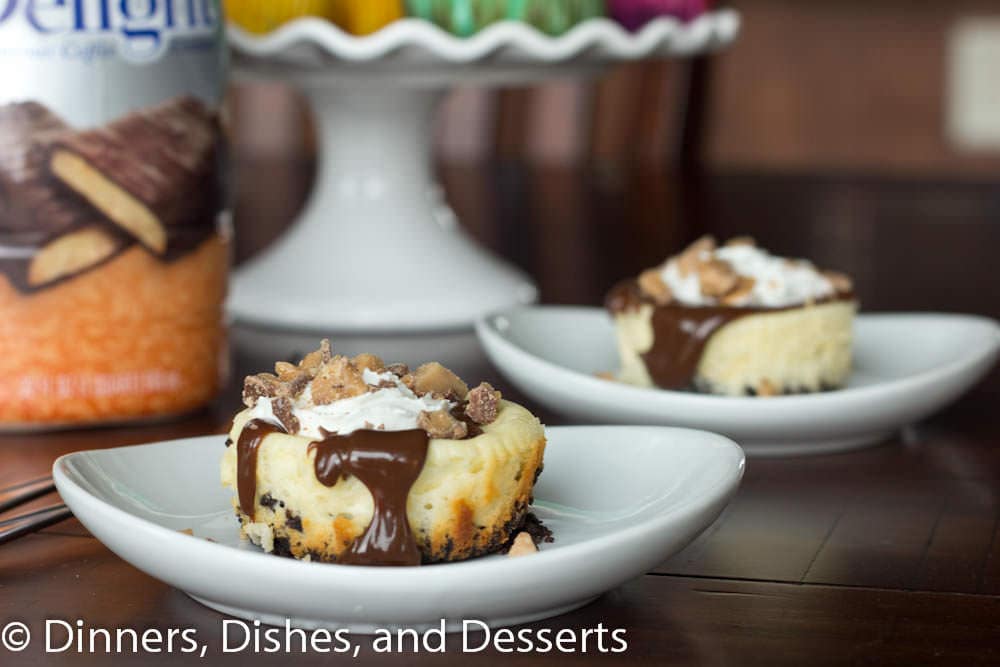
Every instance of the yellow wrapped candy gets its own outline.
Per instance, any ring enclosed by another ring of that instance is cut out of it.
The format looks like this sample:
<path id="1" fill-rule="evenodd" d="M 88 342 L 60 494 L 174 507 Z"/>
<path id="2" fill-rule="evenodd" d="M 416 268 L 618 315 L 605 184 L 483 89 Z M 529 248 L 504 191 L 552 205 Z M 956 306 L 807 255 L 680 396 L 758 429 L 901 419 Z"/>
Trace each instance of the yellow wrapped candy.
<path id="1" fill-rule="evenodd" d="M 229 20 L 250 32 L 261 34 L 271 32 L 287 22 L 303 16 L 315 16 L 335 21 L 337 6 L 343 3 L 342 0 L 224 0 L 224 7 Z"/>
<path id="2" fill-rule="evenodd" d="M 260 34 L 267 33 L 296 18 L 310 16 L 324 18 L 334 23 L 347 32 L 356 35 L 367 35 L 404 16 L 403 0 L 223 0 L 228 19 L 248 31 Z"/>
<path id="3" fill-rule="evenodd" d="M 338 23 L 346 31 L 355 35 L 367 35 L 404 16 L 403 0 L 339 0 L 338 4 L 340 13 Z"/>

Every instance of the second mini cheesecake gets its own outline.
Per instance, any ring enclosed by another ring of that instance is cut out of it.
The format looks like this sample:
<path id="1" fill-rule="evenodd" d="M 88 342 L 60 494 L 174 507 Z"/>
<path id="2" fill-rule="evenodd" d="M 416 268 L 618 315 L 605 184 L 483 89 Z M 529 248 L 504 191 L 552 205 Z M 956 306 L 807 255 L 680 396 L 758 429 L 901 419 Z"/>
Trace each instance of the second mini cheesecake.
<path id="1" fill-rule="evenodd" d="M 660 266 L 645 271 L 637 278 L 618 283 L 607 296 L 606 305 L 615 321 L 622 367 L 618 378 L 626 383 L 670 389 L 689 389 L 723 395 L 769 395 L 812 392 L 841 387 L 851 372 L 852 325 L 857 308 L 850 280 L 842 274 L 820 271 L 808 261 L 776 257 L 757 247 L 751 238 L 738 238 L 719 248 L 712 237 L 704 237 Z"/>

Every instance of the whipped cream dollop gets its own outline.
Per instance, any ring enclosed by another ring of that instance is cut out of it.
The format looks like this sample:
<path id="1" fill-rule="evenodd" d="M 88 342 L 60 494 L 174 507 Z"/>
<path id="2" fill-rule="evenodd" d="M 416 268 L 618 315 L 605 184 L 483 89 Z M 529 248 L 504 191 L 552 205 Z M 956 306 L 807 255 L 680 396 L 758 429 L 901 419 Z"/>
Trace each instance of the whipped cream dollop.
<path id="1" fill-rule="evenodd" d="M 747 307 L 769 307 L 774 308 L 792 306 L 829 297 L 837 294 L 834 285 L 811 263 L 805 260 L 792 260 L 772 255 L 765 250 L 751 244 L 736 244 L 703 251 L 699 258 L 705 261 L 716 259 L 726 262 L 739 277 L 754 279 L 753 288 L 731 305 Z M 718 304 L 718 299 L 704 294 L 697 271 L 683 272 L 679 258 L 673 258 L 665 264 L 661 272 L 661 278 L 670 290 L 674 299 L 684 305 L 705 306 Z"/>
<path id="2" fill-rule="evenodd" d="M 365 368 L 362 375 L 366 384 L 380 388 L 375 391 L 321 405 L 313 404 L 311 387 L 307 387 L 295 400 L 292 412 L 301 425 L 297 435 L 318 439 L 323 437 L 321 429 L 327 432 L 343 435 L 362 429 L 375 429 L 389 431 L 415 430 L 420 413 L 426 411 L 451 410 L 455 404 L 447 399 L 436 399 L 429 395 L 418 396 L 390 372 L 377 373 Z M 271 398 L 261 396 L 251 410 L 249 417 L 279 424 L 280 420 L 274 415 Z"/>

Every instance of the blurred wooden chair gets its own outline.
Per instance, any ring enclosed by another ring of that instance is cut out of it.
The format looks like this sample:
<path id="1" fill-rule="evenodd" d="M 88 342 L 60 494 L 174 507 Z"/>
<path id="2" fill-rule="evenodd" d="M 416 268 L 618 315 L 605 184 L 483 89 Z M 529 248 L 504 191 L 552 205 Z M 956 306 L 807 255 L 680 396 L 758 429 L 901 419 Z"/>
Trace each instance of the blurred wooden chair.
<path id="1" fill-rule="evenodd" d="M 573 181 L 578 168 L 594 167 L 605 177 L 604 190 L 611 196 L 625 196 L 620 171 L 636 166 L 649 167 L 646 178 L 662 179 L 663 201 L 643 202 L 651 226 L 676 217 L 685 203 L 676 194 L 682 182 L 685 190 L 697 184 L 703 158 L 711 63 L 705 59 L 689 61 L 638 63 L 613 68 L 600 78 L 549 82 L 543 85 L 515 89 L 469 88 L 457 90 L 443 103 L 434 129 L 438 163 L 442 166 L 442 181 L 459 218 L 483 237 L 511 234 L 502 202 L 496 200 L 496 188 L 485 171 L 464 169 L 462 165 L 524 165 L 553 174 L 531 200 L 564 202 L 567 216 L 584 215 L 588 203 L 581 201 L 582 183 Z M 239 262 L 274 240 L 293 219 L 309 194 L 315 157 L 315 138 L 308 108 L 301 96 L 282 83 L 239 84 L 233 88 L 229 108 L 235 171 L 235 201 L 238 228 L 236 258 Z M 261 169 L 270 174 L 268 194 L 248 191 L 239 185 Z M 575 218 L 553 223 L 571 235 Z M 485 220 L 483 211 L 495 211 Z M 508 224 L 496 224 L 503 217 Z"/>
<path id="2" fill-rule="evenodd" d="M 444 104 L 437 132 L 440 162 L 476 162 L 493 159 L 545 164 L 604 164 L 625 165 L 640 162 L 696 168 L 700 160 L 708 91 L 709 59 L 699 59 L 687 62 L 661 62 L 630 64 L 611 69 L 602 77 L 586 81 L 557 81 L 528 88 L 501 90 L 466 89 L 458 91 Z"/>
<path id="3" fill-rule="evenodd" d="M 710 60 L 703 58 L 690 61 L 638 63 L 616 67 L 597 79 L 557 81 L 530 87 L 510 89 L 457 89 L 443 104 L 435 131 L 440 163 L 487 162 L 493 160 L 520 160 L 544 164 L 630 164 L 636 162 L 696 167 L 700 160 L 706 114 Z M 283 84 L 243 84 L 233 88 L 232 113 L 234 144 L 238 157 L 313 157 L 312 132 L 304 102 Z"/>

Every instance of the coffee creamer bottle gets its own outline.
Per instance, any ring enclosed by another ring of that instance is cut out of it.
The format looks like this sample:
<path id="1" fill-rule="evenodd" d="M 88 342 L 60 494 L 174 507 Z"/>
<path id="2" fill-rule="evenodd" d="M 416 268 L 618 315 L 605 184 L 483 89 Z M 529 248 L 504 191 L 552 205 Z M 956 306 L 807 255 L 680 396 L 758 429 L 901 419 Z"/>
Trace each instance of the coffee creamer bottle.
<path id="1" fill-rule="evenodd" d="M 210 401 L 223 383 L 227 354 L 222 311 L 228 264 L 229 233 L 224 178 L 224 146 L 219 114 L 227 67 L 222 18 L 218 0 L 0 0 L 0 429 L 11 430 L 133 420 L 187 412 Z"/>

